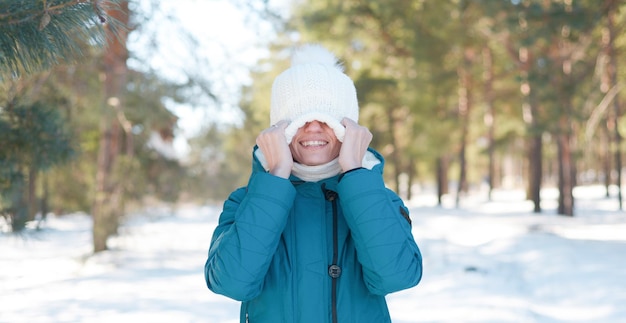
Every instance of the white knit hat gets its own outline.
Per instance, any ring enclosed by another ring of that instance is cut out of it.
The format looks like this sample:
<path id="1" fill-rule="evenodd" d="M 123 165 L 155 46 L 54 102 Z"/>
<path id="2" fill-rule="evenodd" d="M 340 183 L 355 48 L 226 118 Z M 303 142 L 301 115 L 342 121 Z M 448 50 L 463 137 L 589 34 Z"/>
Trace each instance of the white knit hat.
<path id="1" fill-rule="evenodd" d="M 351 79 L 343 72 L 343 68 L 338 62 L 336 57 L 320 45 L 310 44 L 303 46 L 294 52 L 291 62 L 291 67 L 276 77 L 272 86 L 270 124 L 273 125 L 283 120 L 291 121 L 285 130 L 286 142 L 290 143 L 297 130 L 308 122 L 315 120 L 323 122 L 332 128 L 338 140 L 343 142 L 346 128 L 339 122 L 346 117 L 358 122 L 359 110 L 355 86 Z"/>

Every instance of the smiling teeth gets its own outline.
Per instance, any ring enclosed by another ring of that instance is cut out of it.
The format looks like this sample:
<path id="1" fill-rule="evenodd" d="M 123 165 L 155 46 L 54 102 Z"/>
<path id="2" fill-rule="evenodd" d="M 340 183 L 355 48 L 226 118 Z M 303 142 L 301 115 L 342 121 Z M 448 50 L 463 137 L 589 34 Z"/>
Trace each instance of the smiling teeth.
<path id="1" fill-rule="evenodd" d="M 302 145 L 306 147 L 315 146 L 322 146 L 328 144 L 324 141 L 306 141 L 302 142 Z"/>

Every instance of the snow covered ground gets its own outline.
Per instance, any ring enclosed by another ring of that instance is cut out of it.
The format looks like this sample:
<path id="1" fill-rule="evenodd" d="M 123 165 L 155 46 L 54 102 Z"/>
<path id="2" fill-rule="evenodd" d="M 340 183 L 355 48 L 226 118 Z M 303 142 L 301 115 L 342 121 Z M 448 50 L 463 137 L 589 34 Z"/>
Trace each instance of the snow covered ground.
<path id="1" fill-rule="evenodd" d="M 412 209 L 413 230 L 424 257 L 424 277 L 418 287 L 387 296 L 394 323 L 423 322 L 626 322 L 626 213 L 617 211 L 617 200 L 604 198 L 602 188 L 582 187 L 574 191 L 577 198 L 576 217 L 555 216 L 555 193 L 545 190 L 544 214 L 531 214 L 532 203 L 524 201 L 519 191 L 497 192 L 493 202 L 485 201 L 484 194 L 465 198 L 460 209 L 454 208 L 451 200 L 445 202 L 443 207 L 436 207 L 432 196 L 425 194 L 408 203 Z M 212 293 L 205 287 L 202 267 L 221 206 L 185 207 L 174 210 L 154 209 L 128 218 L 119 235 L 111 240 L 111 250 L 91 256 L 91 221 L 87 215 L 77 214 L 50 218 L 40 231 L 30 230 L 20 236 L 0 232 L 0 322 L 205 322 L 230 323 L 238 322 L 239 307 L 237 302 Z"/>

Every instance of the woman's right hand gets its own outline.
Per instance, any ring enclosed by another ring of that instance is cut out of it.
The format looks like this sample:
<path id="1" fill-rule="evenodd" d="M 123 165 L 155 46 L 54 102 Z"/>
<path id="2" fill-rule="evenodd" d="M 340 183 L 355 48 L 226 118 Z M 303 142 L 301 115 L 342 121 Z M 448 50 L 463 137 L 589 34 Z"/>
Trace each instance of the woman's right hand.
<path id="1" fill-rule="evenodd" d="M 261 150 L 267 162 L 267 166 L 271 174 L 284 178 L 289 178 L 293 165 L 293 158 L 285 136 L 285 130 L 289 123 L 288 121 L 283 120 L 262 131 L 256 138 L 256 143 Z"/>

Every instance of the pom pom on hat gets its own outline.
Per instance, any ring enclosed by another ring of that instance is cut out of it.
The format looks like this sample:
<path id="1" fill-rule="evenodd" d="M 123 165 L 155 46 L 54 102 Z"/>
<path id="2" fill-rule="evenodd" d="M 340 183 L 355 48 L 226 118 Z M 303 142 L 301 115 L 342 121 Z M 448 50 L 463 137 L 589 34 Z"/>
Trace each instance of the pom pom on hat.
<path id="1" fill-rule="evenodd" d="M 323 47 L 319 45 L 313 44 L 308 44 L 303 46 L 298 50 L 293 53 L 291 60 L 291 65 L 294 66 L 306 64 L 311 64 L 315 63 L 326 66 L 333 66 L 342 73 L 344 71 L 343 67 L 338 61 L 336 57 L 330 52 Z"/>
<path id="2" fill-rule="evenodd" d="M 333 129 L 339 141 L 343 141 L 345 133 L 345 127 L 341 124 L 341 120 L 346 117 L 358 122 L 359 111 L 355 86 L 351 79 L 343 73 L 343 68 L 334 55 L 323 47 L 315 44 L 303 45 L 292 54 L 291 67 L 283 72 L 275 79 L 272 88 L 270 119 L 270 124 L 275 124 L 282 120 L 291 121 L 285 130 L 286 142 L 290 143 L 297 130 L 308 122 L 315 120 L 323 122 Z"/>

